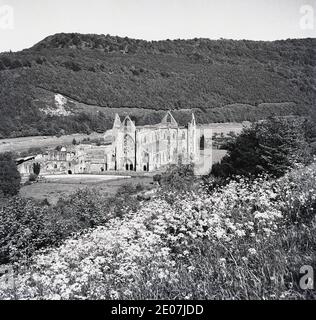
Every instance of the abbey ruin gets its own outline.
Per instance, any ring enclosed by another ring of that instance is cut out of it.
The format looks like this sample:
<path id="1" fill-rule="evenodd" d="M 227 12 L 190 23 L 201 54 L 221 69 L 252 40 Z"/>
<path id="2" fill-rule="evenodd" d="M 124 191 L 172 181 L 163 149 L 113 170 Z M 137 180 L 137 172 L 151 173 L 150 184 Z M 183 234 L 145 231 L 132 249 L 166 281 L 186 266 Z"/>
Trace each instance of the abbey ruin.
<path id="1" fill-rule="evenodd" d="M 34 163 L 39 163 L 41 167 L 41 175 L 50 174 L 72 174 L 89 173 L 91 174 L 111 172 L 115 171 L 120 172 L 128 171 L 131 172 L 148 172 L 155 171 L 172 163 L 176 163 L 181 158 L 184 163 L 192 162 L 197 163 L 200 157 L 200 147 L 201 135 L 200 131 L 197 127 L 194 114 L 192 112 L 191 121 L 185 126 L 180 126 L 169 111 L 168 111 L 159 124 L 152 125 L 136 126 L 128 115 L 122 121 L 117 113 L 116 115 L 112 129 L 107 131 L 104 135 L 105 145 L 82 144 L 62 147 L 60 150 L 49 150 L 42 154 L 32 156 L 18 163 L 18 167 L 22 176 L 30 175 L 33 171 L 33 167 Z"/>

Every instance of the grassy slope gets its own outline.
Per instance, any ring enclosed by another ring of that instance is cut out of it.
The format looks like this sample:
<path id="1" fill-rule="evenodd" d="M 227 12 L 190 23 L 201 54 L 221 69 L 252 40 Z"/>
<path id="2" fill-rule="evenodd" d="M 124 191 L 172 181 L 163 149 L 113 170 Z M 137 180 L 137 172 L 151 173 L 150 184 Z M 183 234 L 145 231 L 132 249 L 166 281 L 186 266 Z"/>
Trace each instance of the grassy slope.
<path id="1" fill-rule="evenodd" d="M 315 290 L 302 290 L 299 285 L 301 276 L 298 272 L 303 265 L 315 266 L 316 225 L 315 216 L 316 200 L 314 191 L 316 186 L 316 167 L 314 163 L 305 168 L 294 170 L 277 180 L 267 180 L 259 178 L 254 181 L 242 180 L 238 182 L 232 181 L 225 186 L 206 195 L 199 189 L 182 195 L 180 191 L 167 191 L 144 203 L 134 211 L 125 202 L 121 218 L 111 219 L 113 212 L 101 193 L 94 191 L 80 191 L 49 212 L 41 213 L 47 224 L 41 225 L 38 220 L 38 213 L 26 225 L 22 218 L 12 225 L 20 231 L 12 234 L 4 223 L 3 233 L 10 240 L 4 245 L 21 260 L 17 253 L 26 255 L 33 252 L 33 259 L 27 264 L 20 260 L 15 277 L 15 288 L 9 289 L 4 282 L 0 283 L 0 298 L 7 299 L 190 299 L 315 299 Z M 49 236 L 56 234 L 59 219 L 63 219 L 64 224 L 73 226 L 79 230 L 88 226 L 78 224 L 78 216 L 95 218 L 103 227 L 93 228 L 83 234 L 74 235 L 56 247 L 52 247 L 45 251 L 36 252 L 32 246 L 38 242 L 37 234 L 45 235 L 54 226 Z M 14 198 L 2 210 L 7 222 L 19 212 L 14 203 L 20 208 L 24 203 Z M 31 218 L 32 202 L 28 201 L 23 207 Z"/>

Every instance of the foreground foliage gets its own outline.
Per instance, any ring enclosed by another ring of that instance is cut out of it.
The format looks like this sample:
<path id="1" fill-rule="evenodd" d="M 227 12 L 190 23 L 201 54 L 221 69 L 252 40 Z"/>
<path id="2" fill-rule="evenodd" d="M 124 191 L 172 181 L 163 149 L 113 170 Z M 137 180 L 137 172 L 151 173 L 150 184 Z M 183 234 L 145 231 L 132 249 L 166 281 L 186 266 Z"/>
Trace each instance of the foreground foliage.
<path id="1" fill-rule="evenodd" d="M 316 163 L 308 167 L 296 169 L 277 180 L 269 180 L 262 176 L 251 182 L 243 178 L 216 189 L 210 194 L 202 190 L 192 191 L 182 193 L 178 191 L 171 201 L 160 193 L 152 200 L 143 204 L 136 212 L 127 210 L 123 218 L 111 218 L 104 226 L 95 228 L 83 235 L 77 235 L 65 241 L 60 247 L 38 252 L 28 266 L 16 264 L 15 289 L 6 288 L 3 284 L 0 290 L 0 297 L 6 299 L 149 299 L 287 299 L 314 298 L 312 291 L 303 291 L 298 288 L 299 270 L 302 265 L 311 265 L 315 262 L 316 230 L 315 212 L 316 208 Z"/>

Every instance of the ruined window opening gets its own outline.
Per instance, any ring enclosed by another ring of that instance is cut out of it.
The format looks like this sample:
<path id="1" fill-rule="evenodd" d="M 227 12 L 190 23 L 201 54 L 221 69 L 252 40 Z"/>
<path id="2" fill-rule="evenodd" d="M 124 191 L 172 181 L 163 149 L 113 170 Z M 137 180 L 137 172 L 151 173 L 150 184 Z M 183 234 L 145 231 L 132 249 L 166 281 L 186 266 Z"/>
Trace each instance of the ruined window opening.
<path id="1" fill-rule="evenodd" d="M 204 150 L 205 146 L 205 138 L 203 134 L 202 137 L 200 139 L 200 150 Z"/>

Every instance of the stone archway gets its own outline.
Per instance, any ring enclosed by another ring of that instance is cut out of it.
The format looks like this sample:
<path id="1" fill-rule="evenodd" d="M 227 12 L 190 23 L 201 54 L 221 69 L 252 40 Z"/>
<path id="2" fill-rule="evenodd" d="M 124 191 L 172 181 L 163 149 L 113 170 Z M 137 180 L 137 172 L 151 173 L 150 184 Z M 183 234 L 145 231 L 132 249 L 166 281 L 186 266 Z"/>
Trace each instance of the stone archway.
<path id="1" fill-rule="evenodd" d="M 143 165 L 143 171 L 149 171 L 149 155 L 148 151 L 144 150 L 142 153 L 141 162 Z"/>
<path id="2" fill-rule="evenodd" d="M 123 168 L 127 171 L 132 171 L 134 170 L 134 166 L 133 161 L 129 160 L 131 159 L 126 159 L 124 163 Z"/>

